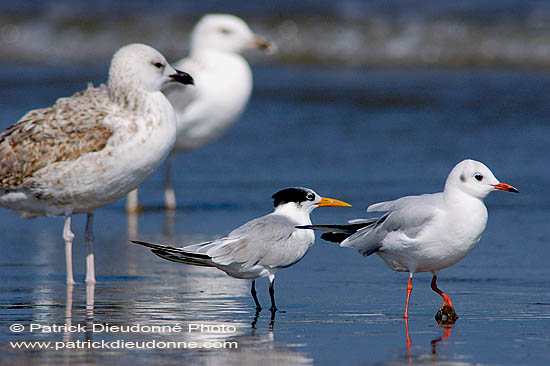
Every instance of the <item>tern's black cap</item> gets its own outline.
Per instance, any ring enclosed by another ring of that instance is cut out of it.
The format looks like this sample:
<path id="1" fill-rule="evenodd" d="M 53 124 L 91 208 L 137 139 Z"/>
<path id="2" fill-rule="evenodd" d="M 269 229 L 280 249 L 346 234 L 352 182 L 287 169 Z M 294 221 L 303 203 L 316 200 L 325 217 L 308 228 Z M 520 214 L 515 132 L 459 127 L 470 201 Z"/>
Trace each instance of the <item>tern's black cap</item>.
<path id="1" fill-rule="evenodd" d="M 277 192 L 272 197 L 274 200 L 273 204 L 275 208 L 281 204 L 292 202 L 296 202 L 296 203 L 308 201 L 312 201 L 315 197 L 315 193 L 311 190 L 307 188 L 299 187 L 294 187 L 290 188 L 287 188 Z"/>

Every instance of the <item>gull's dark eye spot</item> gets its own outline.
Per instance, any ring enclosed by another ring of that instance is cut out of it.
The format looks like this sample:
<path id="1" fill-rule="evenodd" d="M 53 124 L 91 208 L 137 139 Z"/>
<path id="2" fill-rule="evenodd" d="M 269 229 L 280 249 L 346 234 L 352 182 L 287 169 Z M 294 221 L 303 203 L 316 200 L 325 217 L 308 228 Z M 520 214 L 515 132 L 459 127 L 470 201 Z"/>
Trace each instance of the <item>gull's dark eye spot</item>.
<path id="1" fill-rule="evenodd" d="M 482 175 L 478 173 L 479 174 L 475 174 L 474 177 L 476 180 L 481 181 L 483 180 L 483 175 Z"/>
<path id="2" fill-rule="evenodd" d="M 153 63 L 153 67 L 154 66 L 159 69 L 162 69 L 164 66 L 164 64 L 160 62 L 155 62 L 157 63 Z"/>
<path id="3" fill-rule="evenodd" d="M 226 28 L 220 28 L 219 30 L 222 34 L 227 35 L 229 35 L 231 32 L 232 31 Z"/>
<path id="4" fill-rule="evenodd" d="M 306 199 L 310 201 L 313 201 L 315 199 L 315 195 L 313 193 L 309 193 L 306 195 Z"/>

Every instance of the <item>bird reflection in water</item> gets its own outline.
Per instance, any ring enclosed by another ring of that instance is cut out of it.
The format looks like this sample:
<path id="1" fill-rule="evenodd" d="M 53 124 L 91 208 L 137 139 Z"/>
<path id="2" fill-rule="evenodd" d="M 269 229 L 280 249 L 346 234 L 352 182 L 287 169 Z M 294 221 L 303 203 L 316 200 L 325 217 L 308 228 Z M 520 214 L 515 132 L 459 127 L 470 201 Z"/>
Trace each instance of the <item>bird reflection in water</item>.
<path id="1" fill-rule="evenodd" d="M 437 354 L 436 346 L 438 342 L 440 342 L 446 340 L 450 338 L 453 327 L 452 325 L 443 325 L 439 326 L 443 329 L 443 334 L 442 336 L 432 340 L 431 342 L 432 350 L 432 354 Z"/>
<path id="2" fill-rule="evenodd" d="M 270 316 L 269 330 L 273 332 L 275 322 L 275 318 L 277 310 L 275 309 L 270 309 L 271 317 Z M 256 325 L 260 315 L 261 309 L 256 308 L 255 314 L 253 320 L 251 324 L 252 332 L 256 329 Z"/>
<path id="3" fill-rule="evenodd" d="M 297 347 L 290 347 L 286 344 L 275 341 L 275 332 L 252 328 L 249 333 L 241 334 L 224 339 L 223 342 L 231 342 L 238 344 L 238 348 L 221 352 L 209 352 L 204 355 L 205 361 L 204 363 L 210 366 L 223 365 L 271 365 L 275 366 L 292 365 L 314 365 L 314 360 L 305 354 Z"/>
<path id="4" fill-rule="evenodd" d="M 443 330 L 443 335 L 440 336 L 430 341 L 431 347 L 431 351 L 432 355 L 437 355 L 437 344 L 442 341 L 450 339 L 452 332 L 453 326 L 456 320 L 455 317 L 455 321 L 443 323 L 438 322 L 438 326 Z M 410 334 L 408 320 L 406 317 L 404 320 L 405 324 L 406 340 L 407 353 L 409 362 L 413 361 L 413 357 L 411 347 L 412 349 L 412 341 L 410 337 Z"/>
<path id="5" fill-rule="evenodd" d="M 91 334 L 93 330 L 94 318 L 95 294 L 95 283 L 86 283 L 86 310 L 85 314 L 86 334 L 86 340 L 91 339 Z M 74 331 L 71 331 L 73 323 L 72 321 L 72 317 L 74 285 L 69 283 L 66 287 L 65 319 L 65 330 L 63 333 L 63 342 L 70 342 Z"/>
<path id="6" fill-rule="evenodd" d="M 65 329 L 70 329 L 72 325 L 72 314 L 73 294 L 74 286 L 71 282 L 66 285 L 66 296 L 65 319 L 65 325 L 66 325 Z M 72 333 L 70 332 L 65 331 L 63 335 L 63 341 L 66 342 L 70 341 Z"/>
<path id="7" fill-rule="evenodd" d="M 95 283 L 87 283 L 86 288 L 86 338 L 87 340 L 91 339 L 91 335 L 93 331 L 94 317 L 95 295 Z"/>

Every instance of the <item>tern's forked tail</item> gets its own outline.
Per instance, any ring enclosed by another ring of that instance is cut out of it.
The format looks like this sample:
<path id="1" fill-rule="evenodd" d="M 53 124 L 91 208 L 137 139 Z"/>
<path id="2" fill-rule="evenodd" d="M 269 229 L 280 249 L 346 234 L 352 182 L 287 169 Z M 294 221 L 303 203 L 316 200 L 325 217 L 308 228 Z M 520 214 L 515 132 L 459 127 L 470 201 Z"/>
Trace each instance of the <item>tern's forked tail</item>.
<path id="1" fill-rule="evenodd" d="M 168 260 L 175 262 L 188 264 L 192 265 L 213 267 L 210 256 L 203 254 L 190 252 L 186 251 L 181 248 L 173 247 L 160 244 L 156 244 L 140 241 L 132 240 L 133 243 L 145 246 L 150 248 L 153 253 L 162 258 Z"/>

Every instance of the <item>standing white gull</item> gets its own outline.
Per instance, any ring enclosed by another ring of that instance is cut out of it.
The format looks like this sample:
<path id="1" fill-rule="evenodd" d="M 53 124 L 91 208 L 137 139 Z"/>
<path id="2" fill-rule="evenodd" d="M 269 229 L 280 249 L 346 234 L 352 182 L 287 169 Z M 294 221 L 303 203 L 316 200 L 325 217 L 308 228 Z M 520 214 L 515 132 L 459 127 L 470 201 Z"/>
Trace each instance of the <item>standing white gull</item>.
<path id="1" fill-rule="evenodd" d="M 177 136 L 174 148 L 166 163 L 165 194 L 165 204 L 168 209 L 176 209 L 176 200 L 174 191 L 171 185 L 171 159 L 175 153 L 199 148 L 220 138 L 237 120 L 243 112 L 249 100 L 252 89 L 252 74 L 249 64 L 241 54 L 244 50 L 258 48 L 272 53 L 274 45 L 252 32 L 246 23 L 236 16 L 225 14 L 211 14 L 203 16 L 195 26 L 191 36 L 191 47 L 189 56 L 175 63 L 175 67 L 185 70 L 193 75 L 197 87 L 189 88 L 173 85 L 166 88 L 165 93 L 173 105 L 177 115 Z M 128 196 L 126 208 L 128 212 L 136 212 L 138 208 L 137 189 Z"/>
<path id="2" fill-rule="evenodd" d="M 116 201 L 141 184 L 164 160 L 173 146 L 176 132 L 176 117 L 172 106 L 161 91 L 166 84 L 173 82 L 192 84 L 193 80 L 188 74 L 175 70 L 157 50 L 142 44 L 132 44 L 123 47 L 114 54 L 110 65 L 108 84 L 95 88 L 89 85 L 87 90 L 57 100 L 53 106 L 28 112 L 14 125 L 8 128 L 0 134 L 0 205 L 18 211 L 25 217 L 42 216 L 65 216 L 63 238 L 65 242 L 67 279 L 68 285 L 74 283 L 72 268 L 72 241 L 74 237 L 70 227 L 72 214 L 87 213 L 85 240 L 87 245 L 87 264 L 86 283 L 95 283 L 92 224 L 94 210 Z"/>
<path id="3" fill-rule="evenodd" d="M 438 288 L 436 282 L 439 271 L 456 263 L 469 253 L 479 241 L 486 226 L 488 215 L 483 199 L 491 192 L 495 190 L 518 192 L 516 188 L 498 181 L 490 170 L 480 162 L 472 160 L 464 160 L 454 167 L 447 178 L 443 192 L 403 197 L 396 200 L 374 204 L 368 207 L 367 212 L 383 211 L 388 212 L 378 219 L 352 220 L 350 225 L 330 225 L 308 226 L 303 228 L 328 231 L 320 237 L 326 240 L 340 243 L 340 246 L 356 248 L 364 257 L 376 253 L 395 271 L 408 271 L 410 275 L 407 287 L 407 297 L 404 317 L 408 319 L 408 308 L 412 285 L 413 273 L 429 271 L 433 273 L 431 288 L 444 298 L 443 308 L 450 315 L 455 313 L 450 297 Z"/>
<path id="4" fill-rule="evenodd" d="M 297 229 L 297 225 L 311 225 L 310 213 L 317 207 L 350 207 L 347 203 L 333 199 L 321 197 L 312 190 L 307 188 L 296 187 L 282 190 L 273 195 L 274 203 L 274 212 L 250 221 L 234 230 L 226 237 L 207 242 L 181 247 L 174 247 L 137 241 L 132 242 L 152 248 L 152 252 L 165 259 L 188 264 L 215 267 L 223 271 L 232 277 L 252 280 L 251 292 L 258 311 L 262 309 L 256 296 L 255 278 L 268 277 L 270 282 L 269 290 L 271 301 L 271 310 L 276 311 L 274 295 L 274 284 L 275 274 L 279 269 L 286 268 L 299 262 L 305 255 L 314 242 L 315 238 L 313 231 Z"/>

